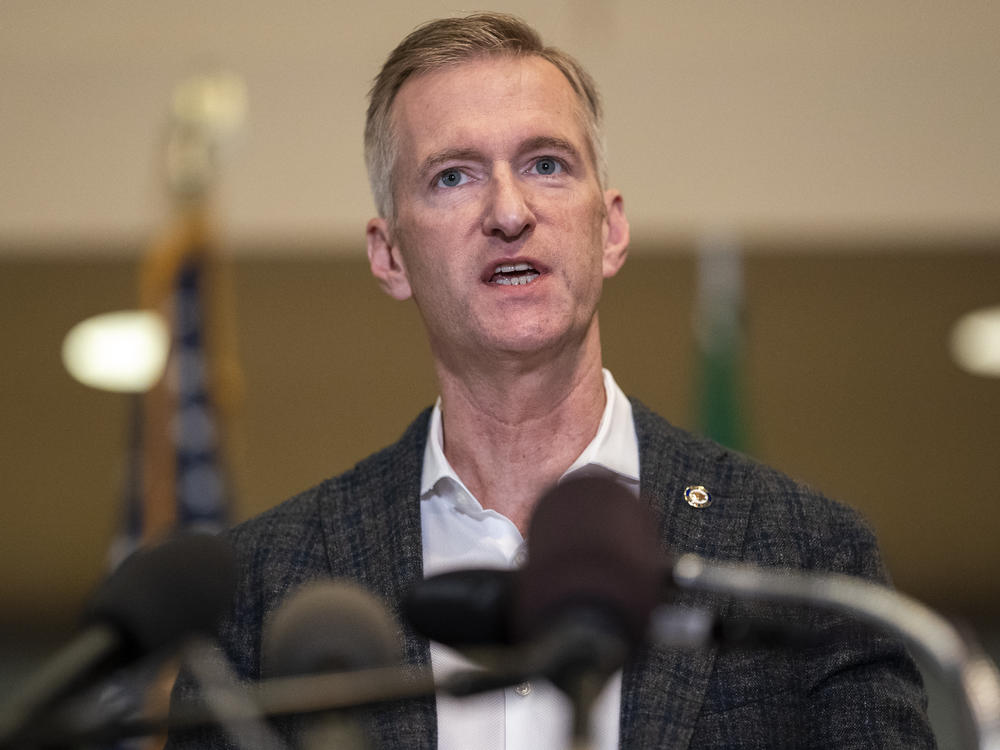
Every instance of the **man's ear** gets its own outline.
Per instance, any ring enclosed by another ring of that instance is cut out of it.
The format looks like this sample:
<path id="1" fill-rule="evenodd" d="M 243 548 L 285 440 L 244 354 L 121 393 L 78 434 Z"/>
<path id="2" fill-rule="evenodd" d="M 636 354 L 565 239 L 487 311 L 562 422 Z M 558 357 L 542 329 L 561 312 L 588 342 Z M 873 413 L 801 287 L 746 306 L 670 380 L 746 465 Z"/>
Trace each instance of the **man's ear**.
<path id="1" fill-rule="evenodd" d="M 398 300 L 407 300 L 412 294 L 407 274 L 398 248 L 389 230 L 388 222 L 382 218 L 374 218 L 369 221 L 366 229 L 367 249 L 371 272 L 379 282 L 382 289 L 390 296 Z"/>
<path id="2" fill-rule="evenodd" d="M 623 197 L 617 190 L 607 190 L 604 195 L 606 216 L 605 220 L 603 258 L 603 278 L 609 278 L 615 275 L 625 262 L 630 236 L 628 220 L 625 214 Z"/>

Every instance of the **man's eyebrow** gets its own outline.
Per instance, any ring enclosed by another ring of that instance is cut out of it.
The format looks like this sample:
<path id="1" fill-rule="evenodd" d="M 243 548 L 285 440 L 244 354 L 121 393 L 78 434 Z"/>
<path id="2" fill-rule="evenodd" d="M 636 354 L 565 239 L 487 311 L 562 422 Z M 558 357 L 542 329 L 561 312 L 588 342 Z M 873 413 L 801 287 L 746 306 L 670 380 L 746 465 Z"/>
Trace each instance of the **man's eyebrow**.
<path id="1" fill-rule="evenodd" d="M 454 161 L 478 161 L 483 159 L 482 153 L 478 150 L 466 148 L 448 148 L 433 153 L 424 159 L 419 168 L 419 174 L 426 174 L 431 172 L 446 163 Z"/>
<path id="2" fill-rule="evenodd" d="M 523 152 L 528 152 L 549 150 L 560 151 L 575 156 L 579 156 L 579 151 L 571 142 L 565 139 L 553 136 L 537 136 L 526 141 L 522 144 L 520 150 Z"/>

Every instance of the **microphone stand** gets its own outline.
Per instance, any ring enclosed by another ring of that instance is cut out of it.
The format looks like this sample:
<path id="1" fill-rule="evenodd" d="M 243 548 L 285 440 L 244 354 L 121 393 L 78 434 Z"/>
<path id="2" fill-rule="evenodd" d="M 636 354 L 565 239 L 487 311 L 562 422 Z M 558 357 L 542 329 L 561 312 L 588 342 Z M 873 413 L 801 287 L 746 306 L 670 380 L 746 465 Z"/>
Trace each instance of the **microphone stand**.
<path id="1" fill-rule="evenodd" d="M 262 723 L 262 718 L 326 711 L 425 696 L 441 690 L 457 698 L 514 684 L 537 674 L 546 674 L 566 692 L 574 705 L 573 750 L 590 750 L 589 711 L 609 672 L 624 659 L 624 646 L 613 639 L 595 642 L 592 630 L 582 629 L 579 633 L 563 631 L 560 637 L 505 650 L 505 660 L 498 651 L 493 654 L 494 660 L 508 664 L 484 671 L 468 670 L 437 681 L 428 666 L 391 666 L 352 671 L 270 678 L 253 683 L 239 682 L 230 674 L 224 662 L 203 643 L 194 642 L 188 646 L 188 657 L 197 657 L 201 665 L 195 677 L 201 683 L 200 702 L 174 704 L 169 715 L 143 716 L 85 728 L 59 719 L 25 737 L 26 743 L 9 747 L 63 747 L 106 743 L 132 737 L 217 725 L 243 747 L 260 747 L 280 750 L 285 744 Z"/>
<path id="2" fill-rule="evenodd" d="M 198 677 L 201 682 L 207 674 L 211 677 L 201 690 L 201 702 L 175 705 L 169 715 L 146 716 L 116 721 L 107 725 L 75 728 L 57 720 L 25 737 L 16 744 L 0 744 L 0 749 L 27 747 L 57 747 L 107 743 L 125 738 L 155 734 L 168 730 L 183 730 L 218 725 L 242 746 L 280 750 L 286 746 L 261 720 L 266 717 L 316 712 L 423 696 L 448 687 L 435 683 L 429 667 L 386 667 L 362 670 L 266 679 L 256 683 L 239 683 L 218 672 L 220 666 L 217 656 L 209 662 L 211 673 L 203 671 Z"/>
<path id="3" fill-rule="evenodd" d="M 943 679 L 960 697 L 964 729 L 971 747 L 981 750 L 1000 750 L 1000 672 L 978 646 L 967 639 L 944 618 L 914 599 L 884 586 L 839 574 L 813 574 L 787 569 L 766 569 L 740 565 L 710 562 L 694 554 L 684 554 L 673 566 L 672 581 L 681 588 L 735 596 L 743 599 L 811 605 L 842 613 L 896 634 L 932 665 Z"/>

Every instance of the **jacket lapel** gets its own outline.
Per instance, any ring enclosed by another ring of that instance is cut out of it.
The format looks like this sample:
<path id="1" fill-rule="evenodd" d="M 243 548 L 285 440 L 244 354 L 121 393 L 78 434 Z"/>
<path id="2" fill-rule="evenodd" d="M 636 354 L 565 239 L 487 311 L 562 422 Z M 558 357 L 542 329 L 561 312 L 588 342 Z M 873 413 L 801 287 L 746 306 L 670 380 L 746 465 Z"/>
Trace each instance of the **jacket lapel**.
<path id="1" fill-rule="evenodd" d="M 633 399 L 633 411 L 640 450 L 640 494 L 660 515 L 660 538 L 671 558 L 690 551 L 709 558 L 739 559 L 747 526 L 750 504 L 737 494 L 742 484 L 725 449 L 677 429 Z M 620 746 L 627 748 L 688 748 L 714 664 L 715 649 L 671 649 L 650 645 L 627 665 L 623 678 Z M 678 591 L 672 603 L 684 607 L 713 610 L 719 607 L 708 595 Z M 688 486 L 702 485 L 712 494 L 712 504 L 698 509 L 686 503 L 684 492 Z"/>

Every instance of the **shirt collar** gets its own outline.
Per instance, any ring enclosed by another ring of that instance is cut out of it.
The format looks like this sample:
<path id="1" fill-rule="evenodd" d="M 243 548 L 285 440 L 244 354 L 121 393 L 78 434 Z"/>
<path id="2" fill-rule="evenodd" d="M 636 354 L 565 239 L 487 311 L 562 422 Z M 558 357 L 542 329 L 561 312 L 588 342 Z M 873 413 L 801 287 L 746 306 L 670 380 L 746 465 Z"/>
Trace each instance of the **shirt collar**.
<path id="1" fill-rule="evenodd" d="M 614 475 L 616 479 L 637 490 L 639 482 L 639 452 L 631 404 L 608 370 L 602 370 L 606 401 L 597 434 L 561 477 L 578 476 L 593 473 Z M 469 497 L 473 497 L 451 466 L 444 454 L 441 402 L 439 397 L 430 416 L 428 439 L 425 447 L 421 483 L 421 499 L 425 498 L 437 488 L 454 483 L 461 487 Z"/>

